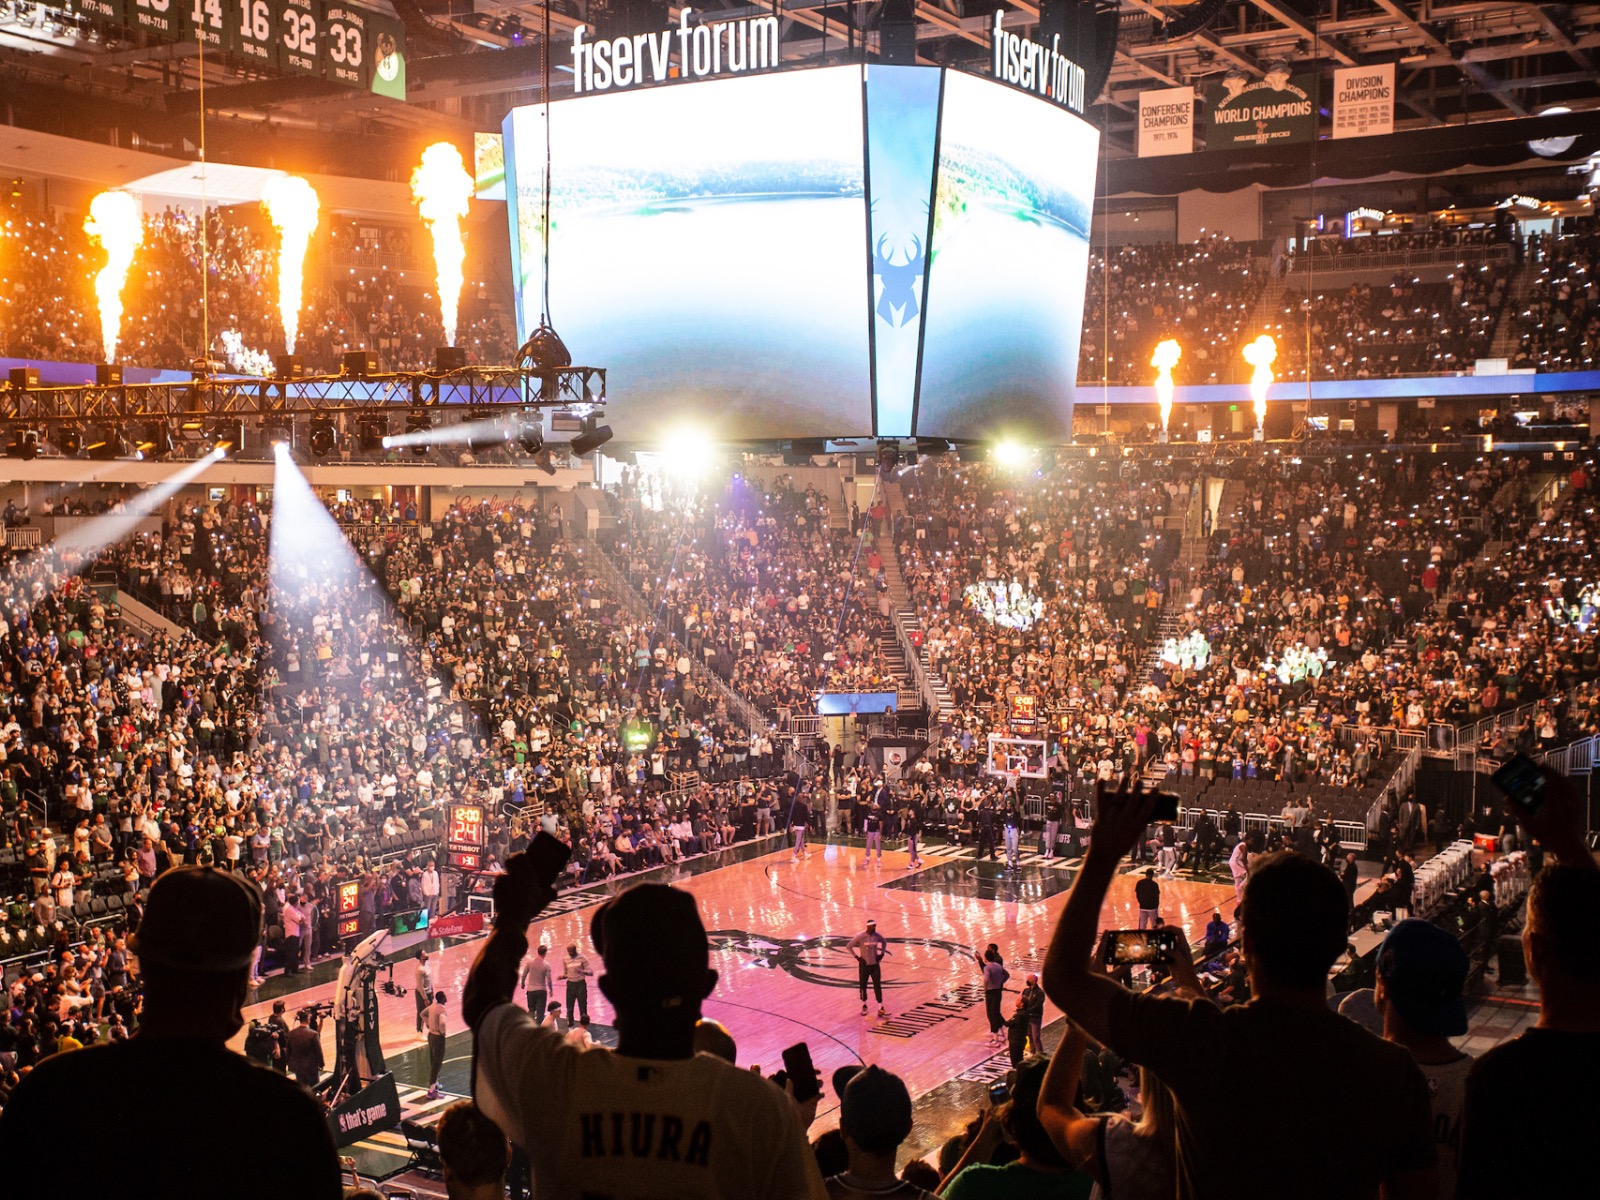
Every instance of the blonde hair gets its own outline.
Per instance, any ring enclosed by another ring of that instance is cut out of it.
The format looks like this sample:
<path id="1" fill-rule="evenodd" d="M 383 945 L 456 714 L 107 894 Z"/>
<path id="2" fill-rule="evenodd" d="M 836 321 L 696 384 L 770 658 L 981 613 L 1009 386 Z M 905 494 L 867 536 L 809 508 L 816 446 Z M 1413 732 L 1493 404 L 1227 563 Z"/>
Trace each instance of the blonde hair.
<path id="1" fill-rule="evenodd" d="M 1171 1141 L 1175 1132 L 1175 1111 L 1173 1095 L 1167 1086 L 1147 1067 L 1140 1067 L 1139 1094 L 1142 1114 L 1134 1125 L 1134 1132 L 1141 1137 Z"/>

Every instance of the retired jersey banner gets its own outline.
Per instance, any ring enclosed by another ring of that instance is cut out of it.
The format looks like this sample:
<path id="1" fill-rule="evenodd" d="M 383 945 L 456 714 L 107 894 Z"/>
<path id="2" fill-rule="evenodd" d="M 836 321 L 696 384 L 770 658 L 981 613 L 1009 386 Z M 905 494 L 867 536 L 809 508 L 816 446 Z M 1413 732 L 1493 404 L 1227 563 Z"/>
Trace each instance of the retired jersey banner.
<path id="1" fill-rule="evenodd" d="M 1262 80 L 1251 83 L 1235 76 L 1210 89 L 1207 117 L 1207 150 L 1214 150 L 1248 146 L 1255 147 L 1312 141 L 1316 138 L 1318 119 L 1317 106 L 1318 76 L 1310 73 L 1292 76 L 1282 71 L 1271 71 Z"/>
<path id="2" fill-rule="evenodd" d="M 1394 131 L 1395 63 L 1373 66 L 1358 66 L 1334 70 L 1333 77 L 1332 118 L 1332 138 L 1341 138 L 1390 134 Z"/>
<path id="3" fill-rule="evenodd" d="M 1138 157 L 1160 156 L 1191 153 L 1193 149 L 1194 90 L 1191 86 L 1140 92 L 1139 99 Z"/>

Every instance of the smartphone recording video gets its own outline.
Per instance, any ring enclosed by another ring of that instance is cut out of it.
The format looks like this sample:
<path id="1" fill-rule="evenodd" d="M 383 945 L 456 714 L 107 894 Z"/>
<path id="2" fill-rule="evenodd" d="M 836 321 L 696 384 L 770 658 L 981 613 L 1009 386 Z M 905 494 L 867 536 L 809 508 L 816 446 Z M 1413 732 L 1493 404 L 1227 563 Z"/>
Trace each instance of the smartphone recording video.
<path id="1" fill-rule="evenodd" d="M 1537 811 L 1543 801 L 1546 780 L 1538 765 L 1525 755 L 1519 753 L 1502 764 L 1492 775 L 1492 781 L 1510 802 L 1529 814 Z"/>
<path id="2" fill-rule="evenodd" d="M 1179 944 L 1181 931 L 1174 926 L 1154 929 L 1106 931 L 1102 936 L 1099 956 L 1102 963 L 1113 966 L 1151 964 L 1157 964 L 1168 960 Z"/>

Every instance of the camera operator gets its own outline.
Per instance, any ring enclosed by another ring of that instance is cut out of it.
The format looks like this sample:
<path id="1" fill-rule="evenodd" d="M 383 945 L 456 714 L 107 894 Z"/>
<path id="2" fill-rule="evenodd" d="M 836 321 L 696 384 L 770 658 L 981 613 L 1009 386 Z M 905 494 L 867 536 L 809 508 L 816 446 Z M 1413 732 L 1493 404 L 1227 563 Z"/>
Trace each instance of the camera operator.
<path id="1" fill-rule="evenodd" d="M 526 1011 L 511 1002 L 527 943 L 526 928 L 553 898 L 554 871 L 539 856 L 552 839 L 545 835 L 526 853 L 512 856 L 495 884 L 496 926 L 470 971 L 462 1014 L 476 1036 L 475 1092 L 478 1103 L 528 1154 L 542 1194 L 693 1194 L 710 1200 L 821 1199 L 825 1194 L 796 1103 L 769 1082 L 710 1055 L 694 1053 L 694 1032 L 703 1001 L 715 984 L 703 925 L 693 895 L 665 885 L 639 884 L 600 906 L 590 931 L 605 966 L 598 985 L 615 1009 L 619 1051 L 577 1050 L 559 1036 L 535 1025 Z"/>

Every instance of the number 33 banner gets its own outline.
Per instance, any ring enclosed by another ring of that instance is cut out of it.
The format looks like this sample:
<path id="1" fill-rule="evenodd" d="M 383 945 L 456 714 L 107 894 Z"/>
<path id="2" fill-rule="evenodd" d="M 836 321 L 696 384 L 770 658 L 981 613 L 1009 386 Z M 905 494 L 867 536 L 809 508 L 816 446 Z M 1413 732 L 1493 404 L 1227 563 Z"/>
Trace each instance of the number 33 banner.
<path id="1" fill-rule="evenodd" d="M 317 77 L 399 99 L 405 99 L 404 26 L 392 12 L 330 0 L 72 0 L 72 8 L 83 17 L 140 31 L 160 40 L 201 42 L 208 51 L 229 54 L 266 69 Z"/>

